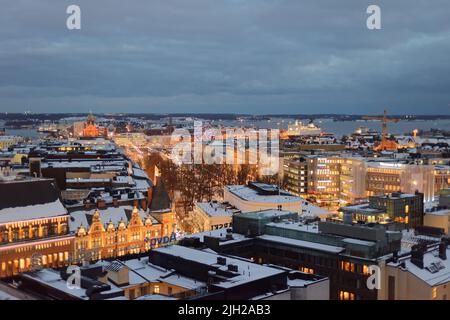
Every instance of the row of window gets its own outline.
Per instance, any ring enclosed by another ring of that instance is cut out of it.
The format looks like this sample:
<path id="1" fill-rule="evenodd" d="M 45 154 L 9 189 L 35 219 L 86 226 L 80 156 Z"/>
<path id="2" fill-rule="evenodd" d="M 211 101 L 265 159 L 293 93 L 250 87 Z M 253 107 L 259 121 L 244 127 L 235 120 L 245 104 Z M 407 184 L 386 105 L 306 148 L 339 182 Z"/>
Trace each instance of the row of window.
<path id="1" fill-rule="evenodd" d="M 279 250 L 281 249 L 263 247 L 262 250 L 265 254 L 269 253 L 274 256 L 284 257 L 307 264 L 321 266 L 331 268 L 335 268 L 337 263 L 336 259 L 332 259 L 319 256 L 305 253 L 300 253 L 288 250 Z"/>
<path id="2" fill-rule="evenodd" d="M 133 232 L 130 236 L 128 240 L 126 234 L 113 235 L 107 235 L 105 238 L 105 245 L 112 245 L 116 243 L 125 243 L 129 241 L 142 241 L 140 232 Z M 102 237 L 92 237 L 92 248 L 98 248 L 103 246 L 102 241 Z M 159 231 L 148 231 L 145 235 L 146 239 L 154 238 L 159 236 Z M 77 247 L 80 249 L 87 248 L 88 242 L 79 240 Z"/>
<path id="3" fill-rule="evenodd" d="M 350 272 L 355 273 L 359 273 L 363 274 L 368 275 L 370 274 L 369 267 L 368 265 L 362 264 L 358 264 L 351 262 L 345 261 L 341 261 L 341 263 L 340 267 L 342 271 Z"/>
<path id="4" fill-rule="evenodd" d="M 356 299 L 356 295 L 354 293 L 346 291 L 340 291 L 339 294 L 339 299 L 342 300 L 354 300 Z"/>
<path id="5" fill-rule="evenodd" d="M 66 223 L 61 223 L 60 225 L 56 224 L 42 225 L 41 226 L 35 225 L 27 227 L 4 230 L 0 233 L 0 243 L 16 242 L 22 240 L 28 240 L 42 238 L 55 235 L 62 235 L 67 233 L 68 228 Z"/>
<path id="6" fill-rule="evenodd" d="M 20 258 L 8 261 L 2 261 L 0 265 L 0 276 L 9 276 L 14 275 L 18 273 L 27 271 L 41 267 L 49 267 L 62 266 L 67 264 L 69 260 L 69 252 L 65 251 L 66 252 L 62 252 L 50 254 L 36 254 L 31 257 L 27 258 Z"/>

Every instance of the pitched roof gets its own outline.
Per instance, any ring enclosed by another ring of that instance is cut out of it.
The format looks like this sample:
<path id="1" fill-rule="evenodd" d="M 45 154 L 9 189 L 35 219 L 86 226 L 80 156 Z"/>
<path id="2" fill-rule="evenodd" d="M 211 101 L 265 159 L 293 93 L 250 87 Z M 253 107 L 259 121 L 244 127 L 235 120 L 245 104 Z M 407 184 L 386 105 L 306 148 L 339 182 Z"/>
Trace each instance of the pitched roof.
<path id="1" fill-rule="evenodd" d="M 159 180 L 155 187 L 154 188 L 150 207 L 150 211 L 159 211 L 169 209 L 171 209 L 172 205 L 171 204 L 171 200 L 165 188 L 164 183 L 162 179 L 159 179 Z"/>
<path id="2" fill-rule="evenodd" d="M 111 222 L 116 228 L 122 220 L 125 224 L 129 223 L 131 218 L 133 207 L 131 206 L 122 206 L 120 207 L 109 207 L 105 209 L 98 210 L 100 215 L 100 219 L 103 225 L 107 226 L 111 220 Z M 84 210 L 71 212 L 70 215 L 69 227 L 71 232 L 76 232 L 81 225 L 88 228 L 92 225 L 93 216 L 98 209 L 93 209 L 88 211 Z M 159 222 L 145 211 L 143 210 L 139 210 L 139 214 L 144 223 L 147 218 L 151 218 L 152 224 L 158 224 Z"/>
<path id="3" fill-rule="evenodd" d="M 8 208 L 23 207 L 51 203 L 59 200 L 59 189 L 53 179 L 42 179 L 36 180 L 32 180 L 10 181 L 0 182 L 0 210 Z"/>
<path id="4" fill-rule="evenodd" d="M 45 218 L 58 216 L 67 215 L 67 211 L 59 199 L 59 191 L 54 181 L 47 179 L 29 179 L 27 180 L 0 182 L 0 223 L 6 223 L 16 221 L 21 221 Z"/>

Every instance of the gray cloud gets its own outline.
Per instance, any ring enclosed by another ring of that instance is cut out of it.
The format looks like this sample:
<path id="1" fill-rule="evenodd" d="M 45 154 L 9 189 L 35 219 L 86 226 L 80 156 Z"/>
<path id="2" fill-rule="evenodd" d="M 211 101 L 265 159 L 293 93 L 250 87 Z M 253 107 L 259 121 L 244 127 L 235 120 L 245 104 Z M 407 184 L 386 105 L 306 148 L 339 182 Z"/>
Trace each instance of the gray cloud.
<path id="1" fill-rule="evenodd" d="M 323 0 L 139 0 L 130 1 L 108 0 L 45 1 L 18 0 L 1 7 L 0 16 L 0 111 L 23 111 L 46 112 L 95 110 L 100 112 L 216 112 L 273 113 L 378 113 L 387 106 L 395 113 L 450 113 L 450 67 L 447 60 L 450 55 L 450 22 L 448 15 L 450 4 L 447 0 L 424 1 L 350 0 L 339 1 Z M 66 6 L 76 3 L 82 8 L 82 31 L 70 31 L 65 28 Z M 379 31 L 367 31 L 365 10 L 369 4 L 381 5 L 383 29 Z"/>

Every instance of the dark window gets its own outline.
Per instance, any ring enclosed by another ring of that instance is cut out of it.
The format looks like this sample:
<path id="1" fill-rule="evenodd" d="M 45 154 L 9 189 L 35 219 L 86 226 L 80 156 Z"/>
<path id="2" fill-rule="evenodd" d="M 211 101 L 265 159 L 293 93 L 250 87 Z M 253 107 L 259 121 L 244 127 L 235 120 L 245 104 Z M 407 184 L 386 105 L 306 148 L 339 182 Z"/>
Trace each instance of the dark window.
<path id="1" fill-rule="evenodd" d="M 292 259 L 297 260 L 298 258 L 298 253 L 290 251 L 286 251 L 285 254 L 286 257 Z"/>

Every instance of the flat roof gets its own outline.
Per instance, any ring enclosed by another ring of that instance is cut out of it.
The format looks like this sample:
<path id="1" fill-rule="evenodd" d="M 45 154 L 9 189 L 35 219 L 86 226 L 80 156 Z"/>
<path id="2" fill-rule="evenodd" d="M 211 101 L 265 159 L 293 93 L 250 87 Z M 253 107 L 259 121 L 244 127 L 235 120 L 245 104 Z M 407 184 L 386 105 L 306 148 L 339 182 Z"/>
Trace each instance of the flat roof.
<path id="1" fill-rule="evenodd" d="M 236 214 L 236 216 L 240 218 L 253 219 L 262 219 L 279 217 L 288 215 L 292 214 L 296 214 L 289 211 L 278 210 L 274 209 L 268 209 L 266 210 L 249 212 L 241 213 Z"/>
<path id="2" fill-rule="evenodd" d="M 244 185 L 228 185 L 226 187 L 229 192 L 242 199 L 246 201 L 251 201 L 267 203 L 291 203 L 300 202 L 301 198 L 288 193 L 284 191 L 279 195 L 265 195 L 259 194 L 256 190 Z"/>
<path id="3" fill-rule="evenodd" d="M 319 233 L 318 223 L 312 223 L 306 224 L 298 221 L 294 221 L 282 220 L 284 221 L 276 222 L 271 222 L 265 225 L 269 227 L 274 227 L 284 229 L 294 230 L 299 231 L 313 233 Z"/>
<path id="4" fill-rule="evenodd" d="M 306 248 L 319 251 L 324 251 L 332 253 L 339 253 L 345 250 L 343 247 L 334 246 L 322 244 L 314 242 L 300 240 L 289 238 L 277 236 L 269 235 L 263 235 L 256 238 L 268 241 L 299 247 Z"/>
<path id="5" fill-rule="evenodd" d="M 271 267 L 257 264 L 244 259 L 236 257 L 223 256 L 212 252 L 194 249 L 177 245 L 167 246 L 167 247 L 152 249 L 155 251 L 182 258 L 182 259 L 189 260 L 206 265 L 213 266 L 218 269 L 226 271 L 229 267 L 227 265 L 232 264 L 237 266 L 238 270 L 235 276 L 214 284 L 214 286 L 225 288 L 229 288 L 241 285 L 248 282 L 257 280 L 276 275 L 285 273 L 285 271 Z M 226 259 L 226 265 L 221 265 L 217 264 L 217 257 L 222 257 Z"/>
<path id="6" fill-rule="evenodd" d="M 221 203 L 215 202 L 197 202 L 194 204 L 206 214 L 209 216 L 227 216 L 231 217 L 235 211 L 240 211 L 236 209 L 234 210 L 230 209 L 230 206 L 225 205 Z"/>

